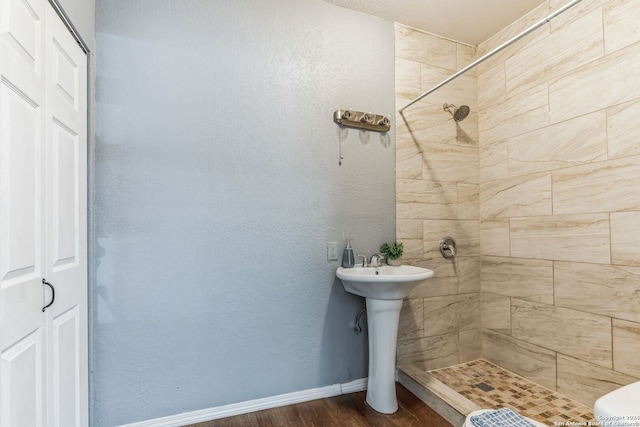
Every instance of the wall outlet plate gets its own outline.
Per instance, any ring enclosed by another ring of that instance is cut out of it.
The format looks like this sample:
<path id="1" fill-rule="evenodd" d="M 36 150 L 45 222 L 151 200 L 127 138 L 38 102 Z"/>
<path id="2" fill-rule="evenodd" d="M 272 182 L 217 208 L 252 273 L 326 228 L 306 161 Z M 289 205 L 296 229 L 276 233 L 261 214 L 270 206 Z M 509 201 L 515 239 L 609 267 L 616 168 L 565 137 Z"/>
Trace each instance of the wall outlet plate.
<path id="1" fill-rule="evenodd" d="M 337 261 L 338 259 L 338 243 L 336 242 L 328 242 L 327 245 L 327 260 L 330 261 Z"/>

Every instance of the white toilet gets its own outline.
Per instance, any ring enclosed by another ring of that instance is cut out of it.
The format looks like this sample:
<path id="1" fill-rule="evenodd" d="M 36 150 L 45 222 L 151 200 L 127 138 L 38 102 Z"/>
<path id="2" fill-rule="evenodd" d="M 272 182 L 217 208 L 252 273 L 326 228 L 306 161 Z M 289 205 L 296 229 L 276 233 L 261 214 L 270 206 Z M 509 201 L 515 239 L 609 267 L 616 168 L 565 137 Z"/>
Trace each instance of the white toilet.
<path id="1" fill-rule="evenodd" d="M 640 382 L 636 382 L 613 391 L 601 397 L 595 402 L 594 409 L 594 416 L 599 423 L 608 427 L 633 426 L 640 426 Z"/>
<path id="2" fill-rule="evenodd" d="M 470 419 L 472 416 L 479 415 L 486 412 L 490 412 L 493 410 L 487 409 L 482 409 L 484 410 L 479 410 L 471 412 L 467 417 L 465 423 L 462 427 L 475 427 L 472 423 Z M 549 427 L 546 425 L 526 417 L 523 417 L 532 424 L 537 427 Z"/>

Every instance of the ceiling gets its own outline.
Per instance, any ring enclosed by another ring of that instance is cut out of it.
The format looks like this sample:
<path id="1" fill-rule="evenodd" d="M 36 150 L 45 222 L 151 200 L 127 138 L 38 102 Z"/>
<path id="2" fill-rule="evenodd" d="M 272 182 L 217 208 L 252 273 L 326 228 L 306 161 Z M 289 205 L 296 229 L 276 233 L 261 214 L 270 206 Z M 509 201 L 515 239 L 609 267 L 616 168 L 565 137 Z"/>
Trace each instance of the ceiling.
<path id="1" fill-rule="evenodd" d="M 370 0 L 323 0 L 335 5 L 377 16 L 417 28 L 432 33 L 475 46 L 484 41 L 520 17 L 547 0 Z"/>

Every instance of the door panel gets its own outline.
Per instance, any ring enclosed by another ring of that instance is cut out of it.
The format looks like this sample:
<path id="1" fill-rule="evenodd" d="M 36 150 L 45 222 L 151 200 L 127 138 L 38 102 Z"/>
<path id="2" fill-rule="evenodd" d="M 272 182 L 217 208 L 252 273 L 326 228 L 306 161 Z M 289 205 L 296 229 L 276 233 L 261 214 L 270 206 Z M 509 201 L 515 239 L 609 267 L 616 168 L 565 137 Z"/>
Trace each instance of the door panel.
<path id="1" fill-rule="evenodd" d="M 86 56 L 51 7 L 47 6 L 47 21 L 45 37 L 46 86 L 45 133 L 46 157 L 46 185 L 45 189 L 47 210 L 45 275 L 56 288 L 56 301 L 47 312 L 49 326 L 49 370 L 52 380 L 48 390 L 52 398 L 49 403 L 49 418 L 52 426 L 69 427 L 81 427 L 87 425 L 88 378 L 87 355 L 87 301 L 86 226 L 86 155 L 87 136 L 86 101 L 87 97 Z"/>
<path id="2" fill-rule="evenodd" d="M 79 134 L 53 119 L 51 140 L 53 157 L 52 162 L 52 201 L 53 207 L 52 212 L 53 240 L 52 251 L 52 268 L 54 272 L 66 268 L 78 267 L 78 258 L 80 237 L 78 234 L 80 225 L 79 210 L 78 174 L 79 152 Z"/>
<path id="3" fill-rule="evenodd" d="M 58 94 L 64 99 L 77 111 L 79 107 L 80 98 L 79 87 L 80 81 L 79 77 L 80 73 L 78 66 L 70 56 L 63 46 L 62 47 L 55 37 L 52 42 L 53 52 L 52 75 L 53 81 L 53 85 Z"/>
<path id="4" fill-rule="evenodd" d="M 43 50 L 42 51 L 44 32 L 44 2 L 40 0 L 3 0 L 0 4 L 0 38 L 2 46 L 0 50 L 0 61 L 2 65 L 2 78 L 26 93 L 28 97 L 36 101 L 38 105 L 43 105 L 38 98 L 42 88 L 44 71 Z"/>
<path id="5" fill-rule="evenodd" d="M 44 104 L 45 100 L 42 47 L 44 41 L 43 2 L 39 0 L 0 0 L 0 422 L 1 426 L 42 426 L 45 421 L 45 400 L 46 380 L 44 376 L 46 348 L 42 309 L 45 294 L 41 280 L 44 269 L 44 175 L 43 168 L 44 146 Z"/>
<path id="6" fill-rule="evenodd" d="M 79 354 L 79 346 L 82 341 L 80 336 L 81 330 L 80 325 L 79 306 L 76 306 L 54 319 L 53 324 L 53 384 L 53 426 L 59 427 L 72 426 L 81 426 L 80 399 L 81 388 L 79 382 L 81 378 Z"/>
<path id="7" fill-rule="evenodd" d="M 42 177 L 40 161 L 42 142 L 41 131 L 41 109 L 35 101 L 29 98 L 17 88 L 9 86 L 3 80 L 0 84 L 0 119 L 3 124 L 0 133 L 0 152 L 3 166 L 0 170 L 0 188 L 4 202 L 0 214 L 2 231 L 0 231 L 2 248 L 0 262 L 0 285 L 4 288 L 13 284 L 24 282 L 41 274 L 42 232 L 41 226 L 42 196 Z"/>
<path id="8" fill-rule="evenodd" d="M 44 394 L 43 361 L 42 355 L 44 350 L 42 330 L 38 329 L 25 337 L 1 353 L 0 364 L 0 404 L 1 412 L 0 425 L 8 427 L 43 426 L 44 414 L 43 415 L 44 405 L 43 398 Z"/>
<path id="9" fill-rule="evenodd" d="M 41 50 L 42 18 L 43 5 L 41 1 L 18 0 L 6 0 L 2 5 L 0 12 L 3 18 L 0 24 L 0 33 L 4 36 L 5 40 L 13 49 L 13 54 L 22 59 L 26 65 L 39 75 L 42 62 Z"/>
<path id="10" fill-rule="evenodd" d="M 86 147 L 87 140 L 86 107 L 86 56 L 51 8 L 48 13 L 53 14 L 46 36 L 47 54 L 47 68 L 53 70 L 46 84 L 47 106 L 45 116 L 46 171 L 47 217 L 46 249 L 47 259 L 45 275 L 60 287 L 61 295 L 72 290 L 75 299 L 62 299 L 55 309 L 58 315 L 84 300 L 86 293 Z"/>
<path id="11" fill-rule="evenodd" d="M 12 326 L 0 328 L 0 351 L 13 345 L 38 328 L 42 320 L 41 308 L 44 296 L 41 280 L 43 269 L 43 176 L 41 164 L 42 150 L 41 120 L 42 110 L 35 101 L 29 98 L 17 88 L 8 86 L 3 79 L 0 83 L 0 136 L 0 193 L 3 199 L 0 208 L 0 324 Z M 0 371 L 0 377 L 4 374 Z"/>
<path id="12" fill-rule="evenodd" d="M 5 427 L 32 427 L 36 426 L 81 427 L 88 425 L 87 361 L 86 182 L 87 102 L 86 57 L 53 9 L 45 0 L 0 0 L 0 426 Z M 52 300 L 52 292 L 42 283 L 43 277 L 55 287 L 55 301 L 44 313 L 42 307 Z"/>

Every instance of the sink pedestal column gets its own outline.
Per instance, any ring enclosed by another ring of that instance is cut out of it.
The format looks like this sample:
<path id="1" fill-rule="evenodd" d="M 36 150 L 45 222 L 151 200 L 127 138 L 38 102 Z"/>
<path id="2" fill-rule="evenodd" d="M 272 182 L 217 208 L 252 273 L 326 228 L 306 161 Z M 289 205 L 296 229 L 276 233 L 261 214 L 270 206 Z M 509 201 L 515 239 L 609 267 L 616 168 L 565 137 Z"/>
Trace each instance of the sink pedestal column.
<path id="1" fill-rule="evenodd" d="M 396 349 L 400 312 L 403 303 L 403 299 L 393 300 L 386 300 L 366 298 L 369 347 L 369 362 L 368 385 L 366 403 L 379 413 L 390 414 L 396 412 L 398 408 L 395 386 L 395 373 Z"/>

